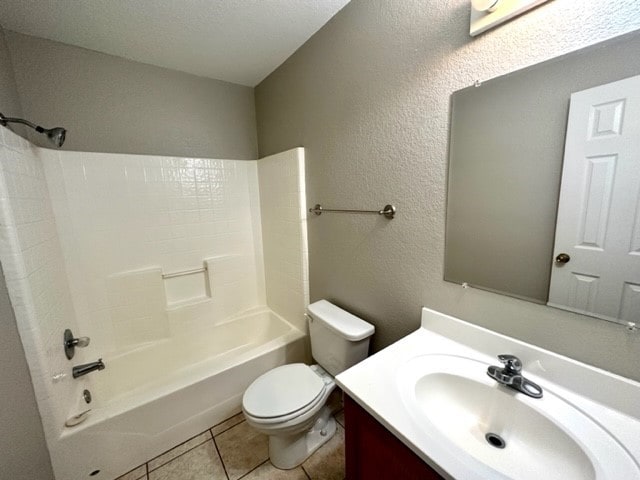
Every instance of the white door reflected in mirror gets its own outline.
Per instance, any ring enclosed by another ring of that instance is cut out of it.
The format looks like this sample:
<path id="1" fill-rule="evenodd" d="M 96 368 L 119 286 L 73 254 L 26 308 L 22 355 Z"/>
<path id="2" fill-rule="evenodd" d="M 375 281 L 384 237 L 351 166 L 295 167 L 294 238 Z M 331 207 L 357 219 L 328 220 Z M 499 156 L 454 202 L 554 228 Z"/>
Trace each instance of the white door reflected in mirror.
<path id="1" fill-rule="evenodd" d="M 548 305 L 594 316 L 613 321 L 636 322 L 640 320 L 640 75 L 575 93 L 571 97 L 554 251 L 554 255 L 566 254 L 570 261 L 564 262 L 556 261 L 552 271 Z"/>

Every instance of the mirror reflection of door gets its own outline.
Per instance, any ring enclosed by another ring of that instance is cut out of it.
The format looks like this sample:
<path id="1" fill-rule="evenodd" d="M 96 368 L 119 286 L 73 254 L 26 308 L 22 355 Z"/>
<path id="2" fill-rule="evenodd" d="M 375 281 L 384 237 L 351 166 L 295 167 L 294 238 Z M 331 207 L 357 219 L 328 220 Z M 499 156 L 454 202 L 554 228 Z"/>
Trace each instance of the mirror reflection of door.
<path id="1" fill-rule="evenodd" d="M 571 96 L 555 242 L 554 254 L 548 305 L 615 321 L 640 322 L 640 75 L 575 93 Z"/>

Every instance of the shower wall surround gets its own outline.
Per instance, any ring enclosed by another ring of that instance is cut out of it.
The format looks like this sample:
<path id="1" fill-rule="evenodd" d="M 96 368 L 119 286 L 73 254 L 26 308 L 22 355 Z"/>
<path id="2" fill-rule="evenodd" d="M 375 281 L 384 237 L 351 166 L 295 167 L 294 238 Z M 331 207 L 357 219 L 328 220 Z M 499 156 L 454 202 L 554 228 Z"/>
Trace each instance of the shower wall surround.
<path id="1" fill-rule="evenodd" d="M 293 323 L 299 329 L 306 330 L 304 316 L 309 296 L 307 230 L 305 224 L 301 229 L 301 223 L 306 221 L 307 215 L 305 185 L 304 148 L 297 148 L 283 153 L 277 154 L 261 159 L 258 163 L 259 183 L 264 251 L 267 303 L 271 309 Z"/>
<path id="2" fill-rule="evenodd" d="M 198 322 L 209 324 L 212 318 L 222 321 L 234 313 L 265 303 L 261 234 L 253 228 L 260 223 L 256 162 L 94 153 L 66 152 L 43 149 L 42 156 L 68 272 L 72 296 L 81 329 L 93 331 L 96 352 L 108 353 L 163 338 L 178 330 L 198 327 Z M 197 273 L 163 280 L 162 275 L 198 269 L 207 265 L 209 274 Z"/>
<path id="3" fill-rule="evenodd" d="M 63 329 L 69 328 L 78 333 L 74 310 L 69 291 L 62 251 L 59 240 L 42 163 L 38 156 L 40 150 L 5 128 L 0 128 L 0 259 L 3 265 L 8 289 L 32 378 L 45 433 L 49 440 L 58 434 L 70 410 L 76 408 L 75 399 L 80 398 L 80 392 L 90 384 L 90 379 L 86 378 L 75 382 L 71 380 L 69 363 L 63 353 L 61 342 Z M 81 364 L 85 359 L 81 350 L 75 358 Z"/>
<path id="4" fill-rule="evenodd" d="M 109 360 L 178 334 L 195 333 L 267 305 L 301 330 L 305 329 L 303 313 L 308 300 L 307 259 L 304 193 L 304 150 L 299 148 L 259 161 L 220 160 L 56 151 L 38 148 L 6 129 L 0 127 L 0 256 L 31 374 L 54 470 L 63 466 L 67 453 L 61 442 L 74 431 L 64 428 L 64 420 L 86 409 L 81 393 L 86 387 L 99 393 L 100 372 L 72 380 L 71 366 L 103 358 L 109 369 Z M 77 350 L 73 361 L 67 361 L 62 348 L 62 332 L 70 327 L 77 336 L 91 336 L 91 345 Z M 265 287 L 265 278 L 281 284 Z M 187 275 L 170 275 L 188 270 Z M 94 408 L 101 408 L 99 397 Z M 259 168 L 264 178 L 258 181 Z"/>

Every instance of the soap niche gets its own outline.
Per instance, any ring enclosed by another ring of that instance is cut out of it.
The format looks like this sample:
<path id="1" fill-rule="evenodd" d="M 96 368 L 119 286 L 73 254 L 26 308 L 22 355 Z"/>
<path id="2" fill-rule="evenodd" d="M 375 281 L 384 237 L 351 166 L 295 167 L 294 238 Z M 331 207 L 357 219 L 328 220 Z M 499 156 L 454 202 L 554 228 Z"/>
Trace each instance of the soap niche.
<path id="1" fill-rule="evenodd" d="M 211 299 L 211 290 L 207 268 L 205 267 L 191 271 L 179 272 L 175 274 L 167 274 L 163 275 L 167 306 L 170 309 L 202 302 Z"/>

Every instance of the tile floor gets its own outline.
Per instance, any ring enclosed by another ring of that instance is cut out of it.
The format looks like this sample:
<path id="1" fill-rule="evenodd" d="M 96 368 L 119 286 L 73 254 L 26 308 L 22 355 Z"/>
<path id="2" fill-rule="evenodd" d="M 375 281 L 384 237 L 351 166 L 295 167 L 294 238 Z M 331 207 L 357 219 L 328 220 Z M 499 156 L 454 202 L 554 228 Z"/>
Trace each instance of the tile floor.
<path id="1" fill-rule="evenodd" d="M 344 480 L 344 413 L 342 409 L 341 392 L 335 392 L 329 402 L 334 412 L 337 423 L 337 431 L 333 438 L 319 449 L 299 467 L 286 471 L 276 469 L 268 460 L 268 438 L 248 425 L 241 413 L 234 416 L 168 451 L 115 480 L 260 480 L 264 479 L 283 480 Z"/>

